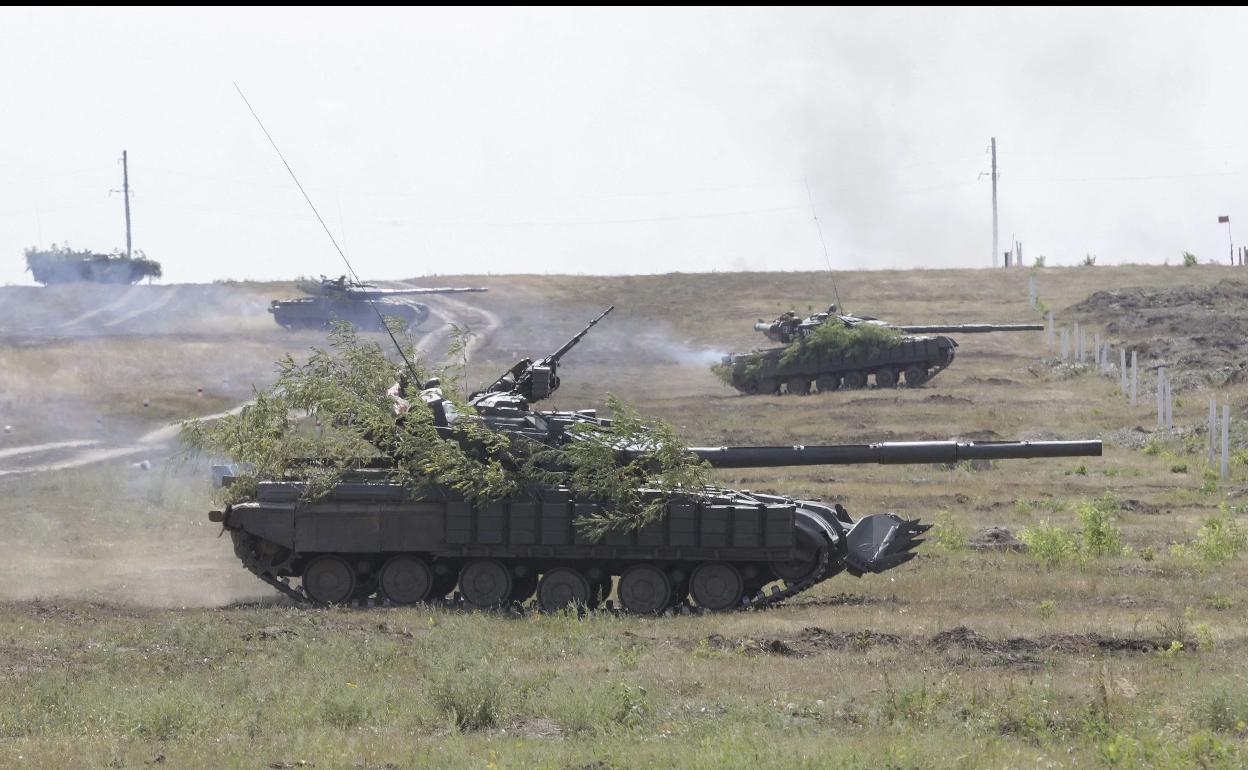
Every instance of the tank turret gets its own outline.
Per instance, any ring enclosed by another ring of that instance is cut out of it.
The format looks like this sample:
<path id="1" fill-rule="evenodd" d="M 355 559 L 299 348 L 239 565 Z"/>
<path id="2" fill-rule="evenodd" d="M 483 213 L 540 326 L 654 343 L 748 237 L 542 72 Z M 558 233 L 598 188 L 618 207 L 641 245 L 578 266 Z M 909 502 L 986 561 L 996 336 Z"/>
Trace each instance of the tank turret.
<path id="1" fill-rule="evenodd" d="M 392 297 L 407 296 L 485 292 L 489 289 L 482 287 L 434 287 L 383 289 L 370 284 L 349 280 L 345 275 L 333 280 L 322 275 L 319 280 L 299 279 L 295 286 L 311 296 L 288 300 L 273 300 L 268 309 L 278 324 L 288 329 L 311 328 L 325 328 L 337 321 L 345 321 L 360 329 L 383 331 L 382 318 L 398 318 L 406 329 L 418 326 L 428 318 L 431 309 L 422 303 L 392 301 Z"/>
<path id="2" fill-rule="evenodd" d="M 532 599 L 544 610 L 574 605 L 592 607 L 612 596 L 628 612 L 653 615 L 685 604 L 711 612 L 774 605 L 843 571 L 856 576 L 888 570 L 910 560 L 929 526 L 889 511 L 855 519 L 839 504 L 709 486 L 661 497 L 662 515 L 637 528 L 589 536 L 576 523 L 601 511 L 599 503 L 557 483 L 534 483 L 507 499 L 478 506 L 442 484 L 417 494 L 392 480 L 382 461 L 352 473 L 315 501 L 303 501 L 304 483 L 287 480 L 260 481 L 255 497 L 209 514 L 231 532 L 239 559 L 258 577 L 296 600 L 332 604 L 370 599 L 400 604 L 445 600 L 452 591 L 469 608 L 499 607 Z M 469 398 L 470 411 L 452 410 L 436 386 L 421 392 L 441 439 L 469 444 L 467 426 L 483 425 L 527 446 L 558 448 L 582 439 L 583 427 L 612 425 L 595 411 L 537 411 L 531 405 L 557 390 L 559 361 L 609 312 L 610 308 L 558 350 L 540 360 L 524 359 Z M 968 459 L 1018 459 L 1100 455 L 1100 441 L 986 442 L 925 441 L 843 445 L 760 447 L 695 447 L 688 451 L 711 466 L 725 468 L 878 463 L 942 463 Z M 637 444 L 612 446 L 622 464 L 650 460 L 645 432 Z"/>

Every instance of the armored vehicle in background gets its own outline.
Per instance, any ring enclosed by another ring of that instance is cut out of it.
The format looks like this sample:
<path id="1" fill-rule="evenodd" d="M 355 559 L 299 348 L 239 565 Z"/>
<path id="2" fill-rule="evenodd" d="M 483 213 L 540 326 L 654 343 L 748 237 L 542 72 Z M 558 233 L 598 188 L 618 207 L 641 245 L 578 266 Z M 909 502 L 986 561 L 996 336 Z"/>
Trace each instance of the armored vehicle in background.
<path id="1" fill-rule="evenodd" d="M 345 321 L 362 330 L 384 331 L 381 318 L 399 318 L 405 330 L 420 325 L 429 317 L 429 306 L 420 303 L 395 301 L 391 297 L 423 295 L 485 292 L 489 289 L 478 287 L 458 287 L 382 289 L 369 284 L 348 280 L 346 276 L 331 280 L 323 276 L 317 281 L 302 279 L 297 282 L 297 287 L 311 296 L 288 300 L 273 300 L 268 309 L 278 324 L 288 329 L 315 329 L 327 327 L 338 321 Z"/>
<path id="2" fill-rule="evenodd" d="M 624 611 L 652 615 L 688 603 L 709 612 L 774 605 L 843 571 L 856 576 L 888 570 L 910 560 L 928 526 L 890 512 L 853 519 L 841 505 L 717 487 L 693 490 L 665 499 L 662 517 L 639 528 L 587 538 L 576 521 L 599 510 L 599 503 L 556 484 L 536 484 L 509 499 L 477 507 L 447 487 L 415 496 L 410 487 L 394 483 L 383 466 L 358 470 L 317 501 L 303 501 L 304 484 L 290 480 L 260 481 L 256 496 L 209 515 L 231 533 L 238 558 L 260 579 L 296 600 L 324 604 L 356 602 L 372 597 L 395 604 L 441 601 L 453 592 L 469 608 L 494 608 L 535 600 L 542 609 L 597 605 L 613 594 Z M 609 425 L 593 411 L 536 411 L 532 406 L 558 389 L 560 360 L 598 320 L 540 362 L 525 358 L 469 399 L 471 413 L 458 413 L 435 386 L 420 393 L 444 441 L 462 440 L 455 426 L 464 419 L 506 434 L 513 441 L 554 448 L 579 440 L 578 425 Z M 950 463 L 965 459 L 1000 459 L 1100 455 L 1100 441 L 988 442 L 929 441 L 831 446 L 701 447 L 688 450 L 715 468 L 877 463 Z M 644 459 L 646 447 L 618 446 L 621 460 Z"/>
<path id="3" fill-rule="evenodd" d="M 32 248 L 25 250 L 27 266 L 35 281 L 45 285 L 66 283 L 85 282 L 111 284 L 133 284 L 145 278 L 159 278 L 162 273 L 160 264 L 145 257 L 140 251 L 137 257 L 128 257 L 120 253 L 109 254 L 95 253 L 88 250 L 76 251 L 64 246 L 53 245 L 48 251 Z"/>
<path id="4" fill-rule="evenodd" d="M 1043 324 L 1008 324 L 894 325 L 872 317 L 837 314 L 835 304 L 826 312 L 813 314 L 803 319 L 791 311 L 770 322 L 759 319 L 754 328 L 769 339 L 786 346 L 726 356 L 715 369 L 725 382 L 744 394 L 808 394 L 813 388 L 819 392 L 866 388 L 872 378 L 878 388 L 892 388 L 903 382 L 908 387 L 920 387 L 953 362 L 957 342 L 944 334 L 969 334 L 1044 330 Z M 829 324 L 862 333 L 839 338 L 826 334 Z"/>

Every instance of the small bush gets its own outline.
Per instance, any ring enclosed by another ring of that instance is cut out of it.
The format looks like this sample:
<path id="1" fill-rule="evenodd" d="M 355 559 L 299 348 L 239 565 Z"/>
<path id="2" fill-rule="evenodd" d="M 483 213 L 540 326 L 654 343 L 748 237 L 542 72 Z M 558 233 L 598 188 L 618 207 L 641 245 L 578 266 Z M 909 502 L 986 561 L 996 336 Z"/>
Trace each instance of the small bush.
<path id="1" fill-rule="evenodd" d="M 1173 544 L 1170 550 L 1172 557 L 1193 567 L 1202 568 L 1219 565 L 1233 558 L 1248 547 L 1248 535 L 1233 518 L 1225 514 L 1219 514 L 1206 519 L 1191 542 L 1184 544 Z"/>
<path id="2" fill-rule="evenodd" d="M 1080 552 L 1084 557 L 1119 556 L 1125 552 L 1120 529 L 1114 524 L 1113 516 L 1120 508 L 1120 502 L 1109 492 L 1105 492 L 1102 496 L 1079 505 L 1077 512 L 1081 528 L 1080 535 Z"/>
<path id="3" fill-rule="evenodd" d="M 1020 533 L 1018 538 L 1028 546 L 1028 552 L 1051 568 L 1065 564 L 1078 558 L 1079 554 L 1079 540 L 1074 534 L 1042 520 L 1037 526 L 1024 528 Z"/>
<path id="4" fill-rule="evenodd" d="M 1190 267 L 1198 265 L 1198 259 L 1196 255 L 1190 252 L 1182 252 L 1183 267 Z"/>
<path id="5" fill-rule="evenodd" d="M 1186 474 L 1188 471 L 1188 467 L 1186 463 L 1179 463 L 1171 466 L 1171 472 L 1177 474 Z"/>
<path id="6" fill-rule="evenodd" d="M 967 547 L 968 537 L 965 530 L 955 519 L 951 511 L 945 510 L 937 514 L 932 530 L 932 538 L 938 546 L 946 550 L 953 551 L 963 550 Z"/>
<path id="7" fill-rule="evenodd" d="M 322 720 L 327 725 L 342 730 L 353 728 L 362 724 L 372 717 L 373 709 L 367 698 L 354 689 L 344 692 L 336 693 L 325 700 L 322 705 Z"/>
<path id="8" fill-rule="evenodd" d="M 446 716 L 460 731 L 471 731 L 494 727 L 500 723 L 504 709 L 505 691 L 503 681 L 491 672 L 477 670 L 474 666 L 459 667 L 454 666 L 443 670 L 427 687 L 426 694 L 430 703 L 440 714 Z"/>
<path id="9" fill-rule="evenodd" d="M 1085 255 L 1082 262 L 1082 266 L 1095 266 L 1097 258 L 1096 255 L 1090 253 Z"/>
<path id="10" fill-rule="evenodd" d="M 1202 694 L 1192 706 L 1192 718 L 1203 727 L 1216 732 L 1242 732 L 1248 724 L 1248 694 L 1241 689 L 1236 688 L 1218 687 Z"/>
<path id="11" fill-rule="evenodd" d="M 1036 257 L 1033 262 L 1033 267 L 1037 268 L 1041 268 L 1045 267 L 1046 263 L 1046 256 L 1041 255 Z"/>
<path id="12" fill-rule="evenodd" d="M 549 714 L 569 732 L 575 734 L 595 734 L 621 729 L 634 729 L 641 726 L 648 710 L 646 689 L 621 680 L 593 684 L 587 688 L 571 689 L 550 699 Z"/>
<path id="13" fill-rule="evenodd" d="M 1037 606 L 1037 614 L 1041 617 L 1046 619 L 1052 617 L 1055 612 L 1056 603 L 1054 599 L 1049 598 L 1041 601 Z"/>

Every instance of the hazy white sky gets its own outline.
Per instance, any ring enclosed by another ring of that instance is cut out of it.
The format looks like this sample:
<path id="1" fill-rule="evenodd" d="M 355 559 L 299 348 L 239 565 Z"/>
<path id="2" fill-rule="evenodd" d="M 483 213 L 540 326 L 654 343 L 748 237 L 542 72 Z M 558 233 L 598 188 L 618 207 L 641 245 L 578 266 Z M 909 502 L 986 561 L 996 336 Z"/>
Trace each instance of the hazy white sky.
<path id="1" fill-rule="evenodd" d="M 803 180 L 808 180 L 835 268 L 990 265 L 989 137 L 998 137 L 1003 251 L 1013 235 L 1052 264 L 1070 264 L 1093 252 L 1100 263 L 1177 261 L 1185 249 L 1205 258 L 1227 258 L 1226 213 L 1248 244 L 1248 158 L 1243 81 L 1248 75 L 1248 14 L 1242 11 L 726 10 L 2 10 L 0 24 L 0 283 L 28 283 L 22 250 L 51 241 L 104 252 L 124 245 L 119 154 L 130 151 L 135 246 L 164 264 L 166 282 L 342 273 L 338 258 L 231 84 L 240 83 L 363 276 L 381 278 L 439 273 L 532 272 L 608 273 L 823 268 L 824 260 Z"/>

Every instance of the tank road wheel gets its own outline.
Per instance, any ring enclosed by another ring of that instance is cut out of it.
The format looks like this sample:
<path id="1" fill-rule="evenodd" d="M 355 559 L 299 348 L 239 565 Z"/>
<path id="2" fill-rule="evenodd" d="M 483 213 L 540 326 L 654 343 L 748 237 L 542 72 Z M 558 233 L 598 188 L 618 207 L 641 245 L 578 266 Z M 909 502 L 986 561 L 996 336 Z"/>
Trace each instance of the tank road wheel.
<path id="1" fill-rule="evenodd" d="M 700 565 L 695 569 L 690 579 L 690 595 L 701 608 L 713 611 L 722 611 L 734 608 L 741 603 L 744 590 L 743 578 L 737 568 L 730 564 L 718 562 L 708 562 Z"/>
<path id="2" fill-rule="evenodd" d="M 379 579 L 381 594 L 391 602 L 401 605 L 415 604 L 427 599 L 435 582 L 432 571 L 423 559 L 413 556 L 395 556 L 386 562 L 380 573 Z"/>
<path id="3" fill-rule="evenodd" d="M 542 609 L 549 612 L 569 607 L 590 607 L 593 588 L 585 577 L 579 571 L 561 566 L 552 570 L 543 575 L 538 588 L 538 601 Z"/>
<path id="4" fill-rule="evenodd" d="M 840 376 L 829 374 L 817 376 L 815 382 L 818 392 L 825 393 L 837 390 L 841 385 Z"/>
<path id="5" fill-rule="evenodd" d="M 504 604 L 510 597 L 512 586 L 512 579 L 509 570 L 498 561 L 489 559 L 479 559 L 470 562 L 463 567 L 459 579 L 459 589 L 467 605 L 472 608 L 483 609 L 496 608 Z"/>
<path id="6" fill-rule="evenodd" d="M 635 614 L 657 614 L 669 608 L 672 592 L 672 584 L 667 575 L 659 568 L 650 564 L 637 564 L 625 571 L 618 582 L 617 595 L 624 609 Z"/>
<path id="7" fill-rule="evenodd" d="M 326 554 L 313 558 L 306 567 L 302 577 L 302 584 L 305 591 L 312 600 L 319 604 L 339 604 L 347 602 L 353 597 L 356 585 L 355 572 L 345 560 L 338 556 Z"/>
<path id="8" fill-rule="evenodd" d="M 852 371 L 845 374 L 843 378 L 843 388 L 851 390 L 863 389 L 867 384 L 867 379 L 866 374 L 860 371 Z"/>
<path id="9" fill-rule="evenodd" d="M 913 364 L 905 368 L 904 374 L 906 385 L 912 388 L 919 387 L 927 382 L 929 378 L 928 370 L 923 366 L 917 364 Z"/>
<path id="10" fill-rule="evenodd" d="M 808 378 L 801 376 L 794 376 L 786 379 L 787 392 L 791 395 L 805 395 L 809 392 L 810 382 Z"/>
<path id="11" fill-rule="evenodd" d="M 895 370 L 886 368 L 877 370 L 875 374 L 875 381 L 878 388 L 895 388 L 898 382 L 898 375 Z"/>

